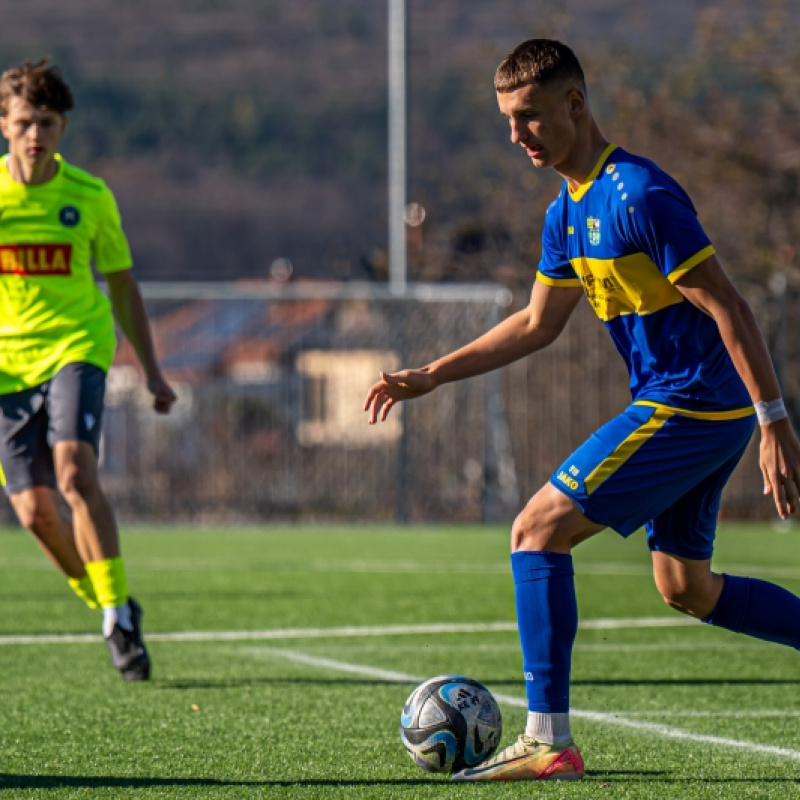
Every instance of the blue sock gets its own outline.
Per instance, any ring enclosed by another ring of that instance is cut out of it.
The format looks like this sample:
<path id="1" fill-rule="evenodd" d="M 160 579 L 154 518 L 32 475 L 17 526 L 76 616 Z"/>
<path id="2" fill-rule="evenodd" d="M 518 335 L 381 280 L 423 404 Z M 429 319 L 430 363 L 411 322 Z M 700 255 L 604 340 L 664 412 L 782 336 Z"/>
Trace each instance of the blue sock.
<path id="1" fill-rule="evenodd" d="M 517 616 L 529 710 L 546 713 L 564 713 L 569 711 L 569 685 L 572 648 L 577 631 L 578 617 L 571 555 L 540 551 L 519 551 L 511 555 L 512 572 L 515 584 Z"/>
<path id="2" fill-rule="evenodd" d="M 800 598 L 780 586 L 754 578 L 725 575 L 723 589 L 715 609 L 701 621 L 739 633 L 800 649 Z"/>

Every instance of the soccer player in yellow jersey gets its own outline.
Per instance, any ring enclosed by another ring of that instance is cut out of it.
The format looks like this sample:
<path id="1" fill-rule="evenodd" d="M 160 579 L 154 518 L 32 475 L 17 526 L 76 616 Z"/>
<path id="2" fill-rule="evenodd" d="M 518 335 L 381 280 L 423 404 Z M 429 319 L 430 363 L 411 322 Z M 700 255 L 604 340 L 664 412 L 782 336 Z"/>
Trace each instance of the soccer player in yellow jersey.
<path id="1" fill-rule="evenodd" d="M 141 607 L 129 594 L 114 514 L 99 485 L 97 460 L 106 378 L 116 348 L 114 317 L 137 351 L 157 413 L 167 413 L 177 397 L 159 370 L 141 294 L 131 272 L 132 259 L 113 195 L 103 181 L 65 162 L 57 152 L 74 99 L 59 70 L 45 60 L 8 69 L 0 78 L 0 131 L 8 143 L 8 154 L 0 160 L 0 462 L 3 485 L 23 526 L 31 532 L 52 562 L 65 574 L 72 589 L 92 608 L 102 608 L 102 630 L 114 665 L 126 681 L 149 679 L 151 662 L 141 635 Z M 93 279 L 92 264 L 108 283 L 110 302 Z M 71 511 L 71 521 L 59 513 L 59 490 Z"/>

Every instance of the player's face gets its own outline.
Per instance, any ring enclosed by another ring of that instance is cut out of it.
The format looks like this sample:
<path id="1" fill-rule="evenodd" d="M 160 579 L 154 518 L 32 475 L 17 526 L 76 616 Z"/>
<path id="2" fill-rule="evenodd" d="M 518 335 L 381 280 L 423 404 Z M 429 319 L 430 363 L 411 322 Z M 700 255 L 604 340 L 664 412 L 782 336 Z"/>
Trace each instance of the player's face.
<path id="1" fill-rule="evenodd" d="M 560 85 L 545 87 L 535 84 L 527 84 L 514 91 L 496 93 L 501 113 L 506 117 L 510 124 L 511 142 L 522 146 L 533 163 L 537 168 L 550 167 L 558 169 L 560 165 L 569 163 L 576 137 L 575 119 L 583 106 L 583 96 L 578 90 Z"/>
<path id="2" fill-rule="evenodd" d="M 8 140 L 10 156 L 33 168 L 49 164 L 56 152 L 62 135 L 66 126 L 66 117 L 46 107 L 36 107 L 22 97 L 12 97 L 9 103 L 7 114 L 0 119 L 0 129 L 4 137 Z"/>

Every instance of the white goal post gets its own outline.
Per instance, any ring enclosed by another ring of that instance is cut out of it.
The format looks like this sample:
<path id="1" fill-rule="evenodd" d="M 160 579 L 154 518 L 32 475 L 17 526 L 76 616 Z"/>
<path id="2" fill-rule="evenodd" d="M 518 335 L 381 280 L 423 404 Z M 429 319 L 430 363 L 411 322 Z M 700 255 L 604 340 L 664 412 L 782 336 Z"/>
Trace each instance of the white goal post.
<path id="1" fill-rule="evenodd" d="M 370 283 L 244 281 L 232 283 L 141 283 L 162 366 L 181 398 L 168 418 L 152 414 L 131 347 L 122 339 L 109 377 L 101 461 L 104 485 L 121 516 L 140 519 L 260 519 L 264 518 L 475 521 L 507 520 L 517 511 L 519 493 L 500 373 L 445 387 L 422 401 L 396 408 L 386 423 L 368 426 L 363 408 L 364 396 L 380 371 L 422 364 L 475 338 L 499 321 L 513 301 L 510 291 L 496 284 L 407 284 L 403 293 Z"/>

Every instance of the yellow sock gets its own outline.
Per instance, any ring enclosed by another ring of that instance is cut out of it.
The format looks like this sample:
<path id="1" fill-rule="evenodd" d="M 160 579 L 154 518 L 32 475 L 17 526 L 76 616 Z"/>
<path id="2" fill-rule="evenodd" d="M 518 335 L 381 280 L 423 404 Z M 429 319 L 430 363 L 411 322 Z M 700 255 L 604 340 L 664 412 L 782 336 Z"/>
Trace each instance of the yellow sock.
<path id="1" fill-rule="evenodd" d="M 99 609 L 99 604 L 91 579 L 88 574 L 84 574 L 80 579 L 74 578 L 68 578 L 68 583 L 70 587 L 80 599 L 84 601 L 89 608 L 94 609 Z"/>
<path id="2" fill-rule="evenodd" d="M 94 589 L 97 600 L 101 608 L 120 606 L 126 603 L 128 599 L 128 588 L 126 575 L 122 559 L 118 557 L 101 561 L 86 563 L 86 570 Z"/>

